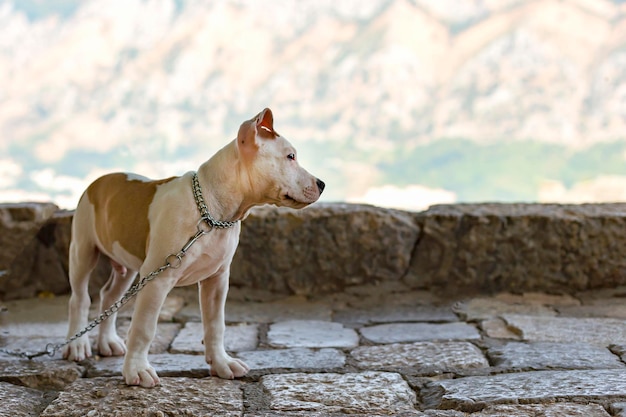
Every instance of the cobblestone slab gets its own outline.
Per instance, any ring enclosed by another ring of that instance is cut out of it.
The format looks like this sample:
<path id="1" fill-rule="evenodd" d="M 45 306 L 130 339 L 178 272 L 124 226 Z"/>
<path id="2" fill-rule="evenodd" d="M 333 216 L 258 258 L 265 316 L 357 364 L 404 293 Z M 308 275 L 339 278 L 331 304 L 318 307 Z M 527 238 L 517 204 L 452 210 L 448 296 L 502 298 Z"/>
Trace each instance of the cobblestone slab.
<path id="1" fill-rule="evenodd" d="M 49 359 L 43 360 L 5 360 L 0 361 L 0 381 L 4 381 L 21 385 L 32 388 L 60 390 L 82 376 L 84 368 L 75 363 L 66 361 L 61 359 L 57 360 Z"/>
<path id="2" fill-rule="evenodd" d="M 63 327 L 65 330 L 62 336 L 41 336 L 42 332 L 47 334 L 40 325 L 31 326 L 25 325 L 21 332 L 28 334 L 34 334 L 38 332 L 36 336 L 15 337 L 15 336 L 10 337 L 10 345 L 0 346 L 8 349 L 21 351 L 34 352 L 45 350 L 47 343 L 60 343 L 66 341 L 67 324 L 57 326 L 53 326 L 59 330 Z M 175 337 L 181 329 L 182 325 L 178 323 L 159 323 L 156 335 L 150 347 L 150 353 L 154 354 L 159 353 L 163 353 L 167 351 Z M 118 334 L 125 340 L 130 324 L 129 320 L 118 320 Z M 94 354 L 97 354 L 96 344 L 97 334 L 97 327 L 89 335 Z M 62 356 L 60 349 L 53 357 L 59 360 Z M 0 353 L 0 358 L 4 359 L 9 357 Z"/>
<path id="3" fill-rule="evenodd" d="M 358 413 L 356 414 L 351 412 L 343 413 L 319 412 L 304 411 L 296 412 L 265 411 L 256 411 L 258 412 L 245 413 L 242 417 L 348 417 L 386 417 L 390 415 L 389 413 Z M 419 411 L 416 410 L 412 411 L 405 411 L 397 412 L 392 415 L 395 417 L 427 417 L 427 415 Z"/>
<path id="4" fill-rule="evenodd" d="M 150 347 L 149 353 L 154 354 L 167 352 L 170 346 L 182 327 L 181 323 L 169 323 L 158 323 L 155 337 Z M 118 326 L 118 333 L 122 338 L 126 340 L 126 336 L 130 326 L 130 321 L 123 321 Z"/>
<path id="5" fill-rule="evenodd" d="M 550 314 L 511 314 L 506 308 L 495 313 L 499 315 L 479 322 L 486 339 L 481 340 L 475 324 L 461 323 L 448 307 L 430 306 L 428 300 L 394 304 L 395 297 L 367 296 L 356 293 L 342 301 L 336 294 L 332 300 L 321 298 L 313 302 L 297 297 L 253 303 L 240 301 L 234 312 L 248 324 L 227 326 L 226 347 L 249 364 L 254 372 L 225 391 L 199 381 L 230 382 L 208 377 L 210 368 L 205 362 L 199 311 L 188 311 L 186 327 L 179 323 L 160 323 L 152 352 L 169 352 L 149 355 L 151 362 L 167 385 L 150 390 L 126 387 L 121 376 L 123 358 L 96 358 L 77 364 L 45 357 L 30 361 L 0 356 L 0 415 L 12 404 L 39 404 L 35 416 L 47 406 L 46 415 L 131 416 L 235 415 L 245 417 L 302 417 L 377 416 L 486 417 L 587 416 L 591 417 L 626 416 L 626 366 L 618 358 L 626 356 L 626 322 L 609 318 L 584 318 L 592 309 L 617 307 L 623 299 L 577 306 L 578 300 L 564 296 L 499 294 L 494 301 L 535 308 L 550 306 L 571 313 L 573 317 L 555 317 Z M 11 304 L 14 320 L 6 320 L 8 312 L 0 314 L 0 345 L 37 351 L 66 334 L 66 300 L 55 299 L 48 314 L 45 300 L 29 300 L 23 305 Z M 415 409 L 416 395 L 405 380 L 419 387 L 420 407 L 427 406 L 427 412 Z M 265 319 L 270 322 L 267 338 L 259 332 Z M 121 318 L 120 335 L 124 336 L 129 320 Z M 30 415 L 9 408 L 10 416 Z M 320 318 L 324 320 L 291 320 L 295 317 Z M 28 307 L 35 304 L 37 315 L 30 315 Z M 455 379 L 445 379 L 444 373 L 457 373 Z M 482 351 L 477 346 L 485 348 L 492 367 Z M 610 406 L 609 411 L 590 402 Z M 271 321 L 282 315 L 290 320 Z M 359 331 L 365 343 L 359 347 Z M 337 311 L 331 322 L 330 309 Z M 244 410 L 242 390 L 246 392 Z M 253 315 L 260 311 L 259 322 Z"/>
<path id="6" fill-rule="evenodd" d="M 506 315 L 502 317 L 509 327 L 516 329 L 524 340 L 533 341 L 558 342 L 570 343 L 579 342 L 607 346 L 613 344 L 626 344 L 626 321 L 617 319 L 603 318 L 580 318 L 558 317 L 537 317 L 522 315 Z"/>
<path id="7" fill-rule="evenodd" d="M 622 345 L 621 344 L 617 345 L 611 345 L 610 347 L 610 351 L 616 355 L 618 355 L 623 362 L 626 360 L 626 345 Z"/>
<path id="8" fill-rule="evenodd" d="M 38 335 L 40 336 L 18 337 L 10 337 L 4 338 L 0 337 L 0 347 L 21 352 L 28 352 L 32 353 L 37 352 L 44 351 L 48 343 L 52 343 L 55 344 L 65 342 L 65 337 L 51 337 Z M 6 360 L 15 359 L 16 357 L 7 355 L 3 353 L 0 353 L 0 360 Z M 54 356 L 55 359 L 61 359 L 62 355 L 60 350 Z M 89 339 L 91 339 L 93 345 L 95 342 L 95 335 Z M 50 358 L 47 355 L 43 358 Z"/>
<path id="9" fill-rule="evenodd" d="M 268 323 L 291 320 L 313 320 L 330 321 L 332 316 L 332 311 L 328 304 L 320 302 L 312 302 L 301 296 L 293 296 L 274 301 L 264 302 L 236 301 L 227 301 L 225 311 L 227 323 L 244 323 L 248 322 L 257 323 Z M 200 321 L 200 311 L 197 299 L 193 299 L 174 316 L 177 321 Z"/>
<path id="10" fill-rule="evenodd" d="M 261 303 L 243 302 L 228 302 L 226 308 L 226 318 L 227 322 L 244 322 L 267 323 L 292 320 L 311 320 L 330 321 L 332 316 L 332 310 L 327 304 L 318 302 L 312 302 L 301 296 L 292 296 L 277 301 Z"/>
<path id="11" fill-rule="evenodd" d="M 152 365 L 160 376 L 169 376 L 202 377 L 208 376 L 210 372 L 210 367 L 205 361 L 204 355 L 197 355 L 175 354 L 166 353 L 162 354 L 149 355 L 149 360 Z M 87 377 L 116 376 L 121 376 L 122 367 L 124 361 L 124 357 L 108 357 L 90 361 L 90 366 L 87 372 Z"/>
<path id="12" fill-rule="evenodd" d="M 41 338 L 43 334 L 51 339 L 58 340 L 65 340 L 68 329 L 67 318 L 64 321 L 51 323 L 49 322 L 34 322 L 30 323 L 20 322 L 6 322 L 0 321 L 0 336 L 8 338 Z M 1 318 L 5 315 L 0 315 Z"/>
<path id="13" fill-rule="evenodd" d="M 305 348 L 292 348 L 290 349 L 262 350 L 243 352 L 238 352 L 237 357 L 245 361 L 251 370 L 274 369 L 329 369 L 340 368 L 345 365 L 345 357 L 344 353 L 337 349 L 325 348 L 317 350 Z"/>
<path id="14" fill-rule="evenodd" d="M 228 325 L 225 330 L 224 341 L 225 349 L 230 352 L 236 352 L 256 349 L 258 342 L 258 325 L 245 325 Z M 204 354 L 204 346 L 202 342 L 204 332 L 202 323 L 198 322 L 187 322 L 183 328 L 172 342 L 170 351 L 174 353 Z"/>
<path id="15" fill-rule="evenodd" d="M 348 308 L 359 309 L 366 309 L 375 308 L 383 305 L 408 306 L 412 306 L 439 305 L 442 301 L 439 297 L 427 290 L 410 290 L 405 286 L 397 289 L 390 292 L 389 284 L 395 285 L 397 282 L 380 283 L 379 285 L 371 284 L 347 287 L 344 292 L 338 292 L 324 295 L 321 301 L 325 303 L 330 303 L 334 309 L 339 310 Z M 353 289 L 357 291 L 350 291 Z"/>
<path id="16" fill-rule="evenodd" d="M 331 373 L 317 374 L 308 374 L 298 373 L 263 376 L 260 381 L 264 390 L 269 394 L 269 409 L 279 411 L 319 411 L 331 413 L 336 412 L 374 414 L 392 414 L 404 411 L 414 411 L 415 395 L 401 375 L 396 373 L 376 372 L 364 372 L 362 373 L 336 374 Z"/>
<path id="17" fill-rule="evenodd" d="M 19 327 L 20 324 L 45 323 L 51 324 L 56 323 L 64 323 L 67 319 L 68 311 L 69 295 L 47 298 L 36 298 L 6 301 L 2 303 L 6 310 L 0 317 L 0 323 L 4 331 L 6 326 L 15 325 Z"/>
<path id="18" fill-rule="evenodd" d="M 510 304 L 519 304 L 540 305 L 556 307 L 580 306 L 582 301 L 568 294 L 550 294 L 538 292 L 528 292 L 521 294 L 516 294 L 504 292 L 505 293 L 500 293 L 495 296 L 496 299 Z"/>
<path id="19" fill-rule="evenodd" d="M 626 398 L 626 373 L 622 370 L 610 370 L 539 371 L 488 376 L 467 377 L 463 378 L 430 382 L 421 392 L 424 407 L 430 409 L 455 409 L 463 411 L 471 411 L 476 409 L 477 405 L 484 403 L 488 404 L 553 402 L 567 400 L 588 401 L 609 400 L 615 398 Z"/>
<path id="20" fill-rule="evenodd" d="M 33 416 L 39 415 L 52 399 L 50 395 L 38 390 L 15 385 L 4 382 L 0 382 L 0 417 L 10 417 Z"/>
<path id="21" fill-rule="evenodd" d="M 412 368 L 413 373 L 428 374 L 453 371 L 458 369 L 479 368 L 489 367 L 489 363 L 477 347 L 467 342 L 420 342 L 408 344 L 396 344 L 376 346 L 362 346 L 352 350 L 351 355 L 355 360 L 358 367 L 364 369 L 389 369 Z"/>
<path id="22" fill-rule="evenodd" d="M 610 417 L 603 407 L 597 404 L 582 404 L 559 403 L 555 404 L 517 405 L 504 405 L 490 406 L 476 413 L 466 413 L 458 411 L 448 410 L 429 410 L 424 413 L 429 417 L 566 417 Z"/>
<path id="23" fill-rule="evenodd" d="M 619 403 L 614 403 L 610 405 L 610 410 L 613 414 L 616 417 L 626 417 L 626 402 L 617 402 Z"/>
<path id="24" fill-rule="evenodd" d="M 176 314 L 184 307 L 185 303 L 184 297 L 179 295 L 169 294 L 166 299 L 159 313 L 159 322 L 172 322 Z M 118 318 L 125 319 L 131 319 L 134 309 L 134 304 L 137 298 L 133 298 L 124 306 L 118 311 Z M 95 299 L 92 303 L 90 309 L 90 317 L 96 317 L 99 313 L 100 303 L 99 299 Z"/>
<path id="25" fill-rule="evenodd" d="M 596 369 L 625 368 L 623 364 L 616 355 L 604 347 L 582 343 L 551 343 L 547 342 L 529 343 L 521 343 L 513 342 L 502 346 L 490 348 L 487 353 L 494 366 L 510 369 L 539 370 L 554 369 Z"/>
<path id="26" fill-rule="evenodd" d="M 458 317 L 454 313 L 450 307 L 420 306 L 398 306 L 394 304 L 390 305 L 380 306 L 368 309 L 351 309 L 339 311 L 334 315 L 333 320 L 338 322 L 360 324 L 370 324 L 400 322 L 454 322 L 458 321 Z"/>
<path id="27" fill-rule="evenodd" d="M 243 410 L 243 400 L 239 382 L 212 378 L 195 379 L 183 378 L 162 378 L 160 387 L 152 389 L 126 386 L 121 379 L 103 378 L 79 379 L 65 391 L 44 410 L 41 417 L 82 417 L 86 416 L 109 417 L 196 416 L 234 416 L 241 417 Z"/>
<path id="28" fill-rule="evenodd" d="M 476 298 L 455 306 L 455 312 L 459 314 L 463 319 L 471 321 L 482 320 L 494 317 L 498 317 L 504 314 L 518 314 L 538 316 L 556 316 L 555 310 L 542 304 L 532 303 L 527 303 L 518 304 L 494 298 Z"/>
<path id="29" fill-rule="evenodd" d="M 626 305 L 608 304 L 610 305 L 587 305 L 575 307 L 561 307 L 557 308 L 561 316 L 576 317 L 604 317 L 611 318 L 626 319 Z M 622 304 L 625 301 L 621 300 Z"/>
<path id="30" fill-rule="evenodd" d="M 362 336 L 374 343 L 389 343 L 410 342 L 436 340 L 466 340 L 479 339 L 480 336 L 476 328 L 465 323 L 449 323 L 441 324 L 419 323 L 400 323 L 398 324 L 386 324 L 362 328 L 360 332 Z"/>
<path id="31" fill-rule="evenodd" d="M 492 338 L 514 340 L 521 340 L 521 336 L 513 331 L 517 329 L 513 329 L 508 327 L 505 321 L 500 318 L 491 318 L 493 319 L 484 320 L 480 323 L 480 327 L 487 336 Z"/>
<path id="32" fill-rule="evenodd" d="M 356 331 L 352 329 L 344 328 L 342 324 L 338 323 L 312 320 L 292 320 L 276 323 L 271 325 L 267 335 L 268 343 L 274 347 L 299 347 L 322 348 L 328 347 L 349 348 L 357 346 L 359 341 Z"/>

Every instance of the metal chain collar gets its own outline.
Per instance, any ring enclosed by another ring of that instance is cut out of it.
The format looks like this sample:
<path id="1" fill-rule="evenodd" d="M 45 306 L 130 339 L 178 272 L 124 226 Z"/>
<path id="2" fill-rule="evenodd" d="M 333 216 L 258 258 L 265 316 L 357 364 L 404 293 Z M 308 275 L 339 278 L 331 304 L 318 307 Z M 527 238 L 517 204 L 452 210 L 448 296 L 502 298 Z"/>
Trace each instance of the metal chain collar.
<path id="1" fill-rule="evenodd" d="M 190 247 L 202 236 L 208 233 L 215 228 L 223 229 L 233 227 L 239 221 L 219 221 L 214 219 L 210 214 L 204 201 L 198 180 L 197 173 L 194 172 L 192 180 L 192 187 L 195 200 L 201 216 L 196 225 L 197 231 L 187 242 L 177 254 L 170 254 L 166 257 L 164 265 L 158 268 L 139 280 L 137 283 L 133 284 L 121 298 L 89 323 L 86 327 L 65 341 L 57 344 L 49 343 L 45 346 L 45 350 L 37 352 L 29 352 L 0 348 L 0 352 L 12 356 L 30 359 L 45 355 L 54 356 L 58 350 L 76 340 L 92 330 L 115 313 L 129 301 L 134 297 L 151 281 L 168 268 L 176 269 L 180 267 L 182 263 L 182 259 L 186 254 Z M 207 223 L 208 229 L 202 229 L 202 222 Z"/>
<path id="2" fill-rule="evenodd" d="M 236 225 L 238 221 L 223 221 L 215 220 L 210 214 L 203 198 L 200 185 L 198 179 L 198 175 L 194 171 L 192 179 L 192 185 L 194 197 L 199 210 L 207 225 L 213 228 L 223 229 L 232 227 Z"/>

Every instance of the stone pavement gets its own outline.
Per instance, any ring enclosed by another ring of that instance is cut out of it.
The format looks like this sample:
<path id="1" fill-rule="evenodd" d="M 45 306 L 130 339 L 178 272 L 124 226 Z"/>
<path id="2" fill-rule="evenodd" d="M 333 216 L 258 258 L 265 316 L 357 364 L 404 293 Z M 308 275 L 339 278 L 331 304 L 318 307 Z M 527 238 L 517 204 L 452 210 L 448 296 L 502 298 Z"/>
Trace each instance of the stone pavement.
<path id="1" fill-rule="evenodd" d="M 226 349 L 252 366 L 249 376 L 232 382 L 209 376 L 209 368 L 203 361 L 199 315 L 195 289 L 176 289 L 168 299 L 160 318 L 159 333 L 152 347 L 151 360 L 162 378 L 162 386 L 152 389 L 125 386 L 120 375 L 122 358 L 94 358 L 78 364 L 47 356 L 30 361 L 0 355 L 0 416 L 237 416 L 254 417 L 277 416 L 381 416 L 385 415 L 441 417 L 532 416 L 626 416 L 626 288 L 567 295 L 534 293 L 468 297 L 455 300 L 390 284 L 385 287 L 356 287 L 330 296 L 310 298 L 277 296 L 267 292 L 231 289 L 227 310 Z M 49 342 L 61 341 L 65 337 L 67 296 L 5 302 L 0 317 L 0 346 L 12 349 L 40 350 Z M 117 318 L 121 334 L 128 330 L 132 305 Z"/>

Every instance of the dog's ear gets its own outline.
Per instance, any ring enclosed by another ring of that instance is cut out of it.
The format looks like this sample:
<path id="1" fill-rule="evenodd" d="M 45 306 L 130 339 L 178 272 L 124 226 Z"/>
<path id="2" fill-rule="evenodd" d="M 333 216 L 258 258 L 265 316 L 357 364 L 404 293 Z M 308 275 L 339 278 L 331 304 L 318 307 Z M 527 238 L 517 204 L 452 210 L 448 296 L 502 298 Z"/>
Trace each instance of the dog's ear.
<path id="1" fill-rule="evenodd" d="M 261 112 L 251 119 L 242 123 L 239 129 L 237 137 L 237 144 L 241 155 L 252 158 L 258 149 L 257 136 L 263 139 L 274 139 L 280 135 L 273 129 L 273 115 L 270 109 L 266 108 Z"/>
<path id="2" fill-rule="evenodd" d="M 255 118 L 255 124 L 257 135 L 263 138 L 268 139 L 273 139 L 280 135 L 274 130 L 273 123 L 273 116 L 272 112 L 269 108 L 265 108 L 263 111 L 258 114 Z"/>

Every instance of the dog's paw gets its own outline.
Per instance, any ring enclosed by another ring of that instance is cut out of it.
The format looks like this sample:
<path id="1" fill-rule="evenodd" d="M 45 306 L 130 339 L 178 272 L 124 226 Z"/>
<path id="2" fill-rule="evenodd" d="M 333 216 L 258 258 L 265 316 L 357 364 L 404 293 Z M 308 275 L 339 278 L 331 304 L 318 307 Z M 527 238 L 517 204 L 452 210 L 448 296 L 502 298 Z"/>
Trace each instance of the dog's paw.
<path id="1" fill-rule="evenodd" d="M 91 346 L 88 337 L 85 335 L 71 342 L 63 348 L 63 358 L 72 361 L 80 362 L 92 356 Z"/>
<path id="2" fill-rule="evenodd" d="M 213 361 L 209 363 L 211 367 L 210 372 L 212 376 L 217 376 L 224 379 L 232 379 L 242 377 L 248 373 L 249 369 L 248 365 L 241 360 L 234 358 L 228 357 L 221 361 Z"/>
<path id="3" fill-rule="evenodd" d="M 127 385 L 139 385 L 146 388 L 151 388 L 160 385 L 160 380 L 154 368 L 145 360 L 129 360 L 127 359 L 124 364 L 123 371 L 123 376 Z"/>
<path id="4" fill-rule="evenodd" d="M 100 355 L 105 356 L 123 356 L 126 352 L 126 347 L 124 341 L 116 334 L 111 336 L 103 337 L 99 338 L 98 345 L 98 351 Z"/>

